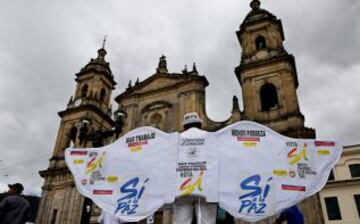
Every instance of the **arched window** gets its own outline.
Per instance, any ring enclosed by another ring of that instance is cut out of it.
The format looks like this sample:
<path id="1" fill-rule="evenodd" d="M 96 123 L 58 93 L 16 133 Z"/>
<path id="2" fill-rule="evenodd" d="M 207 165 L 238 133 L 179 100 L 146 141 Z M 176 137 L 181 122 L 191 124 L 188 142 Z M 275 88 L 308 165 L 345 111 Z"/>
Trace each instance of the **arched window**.
<path id="1" fill-rule="evenodd" d="M 267 83 L 262 86 L 260 91 L 260 95 L 262 111 L 268 111 L 272 109 L 276 109 L 278 106 L 278 97 L 276 87 L 272 84 Z"/>
<path id="2" fill-rule="evenodd" d="M 157 113 L 153 115 L 150 118 L 150 125 L 156 128 L 161 129 L 162 117 L 159 113 Z"/>
<path id="3" fill-rule="evenodd" d="M 87 96 L 88 86 L 86 83 L 82 88 L 81 93 L 81 97 L 86 97 Z"/>
<path id="4" fill-rule="evenodd" d="M 70 130 L 69 134 L 68 136 L 70 141 L 69 143 L 69 147 L 74 147 L 75 145 L 75 143 L 77 135 L 77 129 L 76 127 L 72 127 Z"/>
<path id="5" fill-rule="evenodd" d="M 100 101 L 103 101 L 105 99 L 106 93 L 105 89 L 103 88 L 102 87 L 100 94 L 100 99 L 99 97 Z"/>
<path id="6" fill-rule="evenodd" d="M 266 40 L 263 36 L 259 36 L 255 39 L 256 49 L 259 50 L 263 49 L 267 47 L 266 44 Z"/>

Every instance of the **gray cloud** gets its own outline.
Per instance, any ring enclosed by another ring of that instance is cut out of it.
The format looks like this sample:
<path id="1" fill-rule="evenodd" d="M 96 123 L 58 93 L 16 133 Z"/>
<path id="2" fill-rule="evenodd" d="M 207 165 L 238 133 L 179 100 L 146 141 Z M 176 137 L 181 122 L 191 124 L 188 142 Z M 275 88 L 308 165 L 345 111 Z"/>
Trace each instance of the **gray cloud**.
<path id="1" fill-rule="evenodd" d="M 113 94 L 113 98 L 125 89 L 129 79 L 134 80 L 138 77 L 142 80 L 154 73 L 160 56 L 164 53 L 168 58 L 168 67 L 171 72 L 180 72 L 186 63 L 190 68 L 195 61 L 199 71 L 208 78 L 210 84 L 207 90 L 207 111 L 210 118 L 217 120 L 225 120 L 230 114 L 233 94 L 241 97 L 241 90 L 233 71 L 239 63 L 241 51 L 235 32 L 249 10 L 249 1 L 187 0 L 180 1 L 170 0 L 139 1 L 127 0 L 95 1 L 51 1 L 40 0 L 24 1 L 4 1 L 0 2 L 0 105 L 0 191 L 6 190 L 6 184 L 19 181 L 24 183 L 27 193 L 40 193 L 42 181 L 38 174 L 39 170 L 46 169 L 54 146 L 59 123 L 57 112 L 64 109 L 69 98 L 75 91 L 74 74 L 80 70 L 92 57 L 96 57 L 96 50 L 100 47 L 103 36 L 108 35 L 107 47 L 108 52 L 107 59 L 110 63 L 118 85 Z M 357 100 L 360 68 L 357 52 L 360 46 L 357 40 L 360 35 L 360 3 L 356 0 L 322 0 L 314 1 L 262 0 L 262 6 L 282 19 L 286 38 L 285 46 L 296 58 L 300 84 L 298 94 L 301 107 L 306 119 L 306 125 L 317 129 L 318 138 L 342 138 L 346 144 L 358 143 L 359 115 L 360 104 Z"/>

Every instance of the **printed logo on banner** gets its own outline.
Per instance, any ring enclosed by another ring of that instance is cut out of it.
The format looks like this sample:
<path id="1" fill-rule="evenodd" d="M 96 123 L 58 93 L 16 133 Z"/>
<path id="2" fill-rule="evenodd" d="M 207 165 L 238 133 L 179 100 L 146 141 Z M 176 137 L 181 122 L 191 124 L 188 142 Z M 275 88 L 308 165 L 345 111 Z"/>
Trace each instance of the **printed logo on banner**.
<path id="1" fill-rule="evenodd" d="M 194 158 L 198 157 L 199 149 L 195 147 L 191 147 L 187 149 L 186 156 L 189 158 Z"/>
<path id="2" fill-rule="evenodd" d="M 103 181 L 105 180 L 105 176 L 103 175 L 99 169 L 103 167 L 103 163 L 105 156 L 105 152 L 100 153 L 98 152 L 90 152 L 89 154 L 90 160 L 87 164 L 85 172 L 85 176 L 86 175 L 90 174 L 89 182 L 91 186 L 92 185 L 96 182 L 99 181 Z"/>
<path id="3" fill-rule="evenodd" d="M 237 141 L 242 142 L 243 146 L 247 148 L 252 148 L 257 146 L 261 139 L 261 137 L 265 137 L 266 136 L 266 132 L 263 130 L 242 130 L 234 129 L 230 131 L 232 135 L 233 136 L 237 138 Z"/>
<path id="4" fill-rule="evenodd" d="M 149 178 L 146 178 L 140 185 L 139 183 L 141 182 L 139 177 L 135 177 L 121 185 L 120 190 L 121 196 L 122 197 L 117 200 L 117 204 L 118 204 L 116 209 L 115 214 L 119 212 L 122 214 L 128 215 L 135 214 L 138 207 L 139 207 L 139 203 L 142 198 L 143 194 L 146 189 L 146 184 L 149 180 Z"/>
<path id="5" fill-rule="evenodd" d="M 287 146 L 295 147 L 290 150 L 287 155 L 289 164 L 292 166 L 296 166 L 296 170 L 298 175 L 301 179 L 306 179 L 307 176 L 315 175 L 318 174 L 314 171 L 312 169 L 308 162 L 309 162 L 309 159 L 307 153 L 307 143 L 304 143 L 303 148 L 299 149 L 296 142 L 287 142 Z M 291 178 L 292 177 L 295 177 L 295 171 L 291 170 L 289 174 Z"/>
<path id="6" fill-rule="evenodd" d="M 105 154 L 105 152 L 101 152 L 103 153 L 98 157 L 98 152 L 91 152 L 89 156 L 92 157 L 90 161 L 87 164 L 85 174 L 88 174 L 94 171 L 95 169 L 100 168 L 103 166 L 103 162 Z"/>
<path id="7" fill-rule="evenodd" d="M 147 145 L 149 141 L 156 138 L 156 133 L 145 133 L 147 134 L 143 134 L 129 137 L 126 138 L 126 143 L 128 144 L 128 148 L 129 148 L 131 152 L 138 152 L 142 150 L 145 144 L 146 145 Z"/>
<path id="8" fill-rule="evenodd" d="M 315 141 L 314 144 L 317 149 L 317 153 L 322 156 L 327 156 L 331 154 L 331 152 L 329 148 L 329 147 L 333 147 L 335 146 L 335 142 L 323 141 Z"/>
<path id="9" fill-rule="evenodd" d="M 82 185 L 86 185 L 87 183 L 87 179 L 82 179 L 81 181 Z"/>
<path id="10" fill-rule="evenodd" d="M 196 181 L 191 184 L 190 181 L 191 183 L 192 178 L 189 178 L 184 181 L 180 186 L 179 188 L 181 192 L 181 196 L 188 196 L 192 194 L 195 191 L 196 187 L 199 191 L 203 191 L 202 187 L 203 175 L 204 174 L 203 171 L 201 171 L 199 176 L 196 180 Z"/>
<path id="11" fill-rule="evenodd" d="M 271 181 L 274 179 L 271 177 L 263 179 L 259 174 L 248 177 L 240 183 L 240 187 L 243 193 L 239 198 L 240 202 L 240 206 L 238 212 L 243 214 L 250 215 L 266 215 L 271 207 L 272 200 L 268 198 L 271 190 Z"/>
<path id="12" fill-rule="evenodd" d="M 303 160 L 307 161 L 308 160 L 307 155 L 307 145 L 305 142 L 304 147 L 302 150 L 298 150 L 298 148 L 296 147 L 294 148 L 289 152 L 288 153 L 289 164 L 292 165 L 296 164 L 303 159 Z"/>
<path id="13" fill-rule="evenodd" d="M 292 170 L 290 171 L 289 172 L 289 176 L 293 178 L 296 176 L 296 172 Z"/>

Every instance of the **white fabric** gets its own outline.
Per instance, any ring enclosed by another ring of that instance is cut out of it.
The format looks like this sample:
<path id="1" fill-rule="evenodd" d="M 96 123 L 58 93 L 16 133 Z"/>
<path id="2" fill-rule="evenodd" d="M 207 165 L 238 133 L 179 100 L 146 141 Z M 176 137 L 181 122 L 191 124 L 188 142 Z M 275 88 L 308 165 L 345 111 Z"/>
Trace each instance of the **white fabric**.
<path id="1" fill-rule="evenodd" d="M 326 183 L 327 179 L 332 168 L 340 156 L 343 147 L 336 141 L 320 141 L 300 139 L 294 139 L 283 136 L 266 127 L 253 122 L 240 122 L 229 126 L 217 132 L 217 144 L 213 147 L 217 148 L 219 155 L 219 192 L 218 196 L 219 206 L 237 218 L 251 222 L 255 222 L 273 215 L 291 206 L 296 204 L 305 198 L 321 190 Z"/>
<path id="2" fill-rule="evenodd" d="M 118 217 L 127 222 L 134 222 L 145 218 L 151 215 L 165 203 L 170 203 L 174 201 L 175 195 L 175 182 L 174 178 L 175 174 L 176 166 L 175 162 L 178 137 L 178 133 L 168 134 L 151 127 L 143 127 L 132 131 L 123 136 L 114 143 L 101 148 L 73 149 L 67 149 L 65 153 L 66 162 L 71 171 L 74 176 L 77 188 L 81 194 L 92 199 L 100 208 Z"/>
<path id="3" fill-rule="evenodd" d="M 83 195 L 90 198 L 103 209 L 113 214 L 125 221 L 138 221 L 152 214 L 164 204 L 174 202 L 175 198 L 186 195 L 206 198 L 206 202 L 218 202 L 220 206 L 235 217 L 246 221 L 255 222 L 280 212 L 286 208 L 296 204 L 305 198 L 321 190 L 325 183 L 332 168 L 340 156 L 343 146 L 337 141 L 320 141 L 305 139 L 292 139 L 281 135 L 262 125 L 247 121 L 243 121 L 226 127 L 216 133 L 210 133 L 194 128 L 182 133 L 167 134 L 151 127 L 138 128 L 130 132 L 111 145 L 95 149 L 67 149 L 65 153 L 66 162 L 74 177 L 77 188 Z M 192 142 L 193 145 L 182 145 L 182 141 Z M 130 198 L 122 200 L 125 196 Z"/>
<path id="4" fill-rule="evenodd" d="M 99 218 L 98 219 L 99 224 L 119 224 L 123 223 L 122 221 L 113 214 L 105 211 L 102 211 L 102 212 Z"/>
<path id="5" fill-rule="evenodd" d="M 216 224 L 217 207 L 217 203 L 209 203 L 203 198 L 198 197 L 194 196 L 188 197 L 176 198 L 174 205 L 174 224 L 192 224 L 194 216 L 194 212 L 195 210 L 196 224 Z"/>
<path id="6" fill-rule="evenodd" d="M 208 185 L 204 184 L 207 174 L 207 168 L 212 162 L 207 159 L 207 150 L 210 150 L 209 142 L 212 138 L 213 133 L 208 132 L 195 128 L 191 128 L 186 131 L 180 134 L 178 147 L 177 152 L 177 168 L 176 173 L 177 189 L 176 196 L 179 197 L 184 196 L 195 195 L 205 197 L 207 194 L 207 189 L 206 189 Z"/>

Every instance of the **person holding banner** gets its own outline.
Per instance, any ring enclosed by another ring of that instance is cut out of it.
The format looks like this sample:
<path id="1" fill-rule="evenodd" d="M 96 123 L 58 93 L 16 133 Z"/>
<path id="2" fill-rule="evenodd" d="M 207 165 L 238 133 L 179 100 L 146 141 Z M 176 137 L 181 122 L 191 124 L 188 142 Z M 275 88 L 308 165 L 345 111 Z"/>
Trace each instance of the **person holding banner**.
<path id="1" fill-rule="evenodd" d="M 101 214 L 98 219 L 99 224 L 120 224 L 125 223 L 123 222 L 118 218 L 114 215 L 110 213 L 103 210 Z"/>
<path id="2" fill-rule="evenodd" d="M 178 155 L 178 166 L 177 168 L 180 193 L 178 193 L 179 197 L 176 198 L 174 205 L 175 224 L 191 224 L 193 220 L 193 211 L 195 210 L 197 220 L 197 224 L 216 224 L 217 203 L 208 203 L 201 195 L 203 191 L 202 183 L 203 177 L 206 172 L 205 139 L 206 132 L 201 130 L 202 121 L 197 113 L 194 112 L 185 114 L 184 117 L 183 125 L 185 132 L 181 133 L 179 150 Z"/>
<path id="3" fill-rule="evenodd" d="M 276 221 L 276 224 L 280 224 L 284 221 L 287 221 L 288 224 L 304 224 L 304 218 L 301 212 L 297 207 L 296 205 L 289 208 L 288 208 L 281 212 L 279 217 Z"/>

